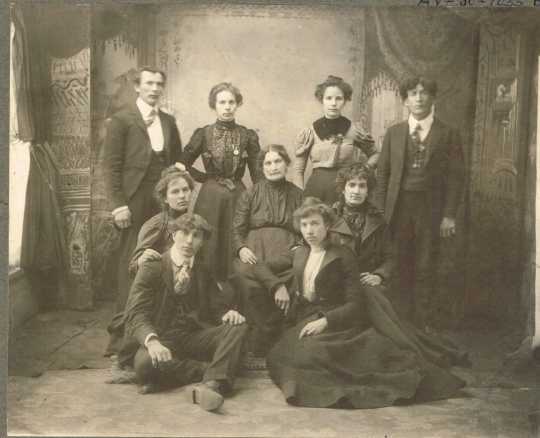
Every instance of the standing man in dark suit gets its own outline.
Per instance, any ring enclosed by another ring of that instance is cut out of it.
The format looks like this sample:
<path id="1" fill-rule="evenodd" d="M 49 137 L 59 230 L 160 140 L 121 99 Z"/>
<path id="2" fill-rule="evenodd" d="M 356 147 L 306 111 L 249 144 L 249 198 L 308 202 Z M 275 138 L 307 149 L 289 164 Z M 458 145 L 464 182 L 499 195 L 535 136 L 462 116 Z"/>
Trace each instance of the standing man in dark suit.
<path id="1" fill-rule="evenodd" d="M 452 238 L 456 232 L 456 212 L 461 198 L 464 182 L 464 164 L 462 144 L 459 132 L 440 121 L 433 113 L 433 105 L 437 90 L 437 82 L 421 77 L 413 77 L 400 84 L 400 94 L 410 114 L 408 120 L 390 127 L 385 136 L 378 164 L 377 185 L 375 203 L 383 212 L 390 226 L 397 249 L 399 266 L 399 285 L 395 290 L 399 295 L 394 298 L 396 308 L 401 310 L 404 316 L 422 328 L 429 326 L 435 316 L 433 306 L 435 288 L 437 258 L 439 250 L 440 239 Z"/>
<path id="2" fill-rule="evenodd" d="M 136 245 L 138 233 L 144 222 L 158 212 L 159 208 L 153 198 L 153 189 L 160 176 L 163 169 L 180 160 L 181 142 L 177 126 L 174 118 L 160 110 L 158 104 L 164 90 L 166 78 L 165 73 L 152 67 L 141 67 L 135 79 L 134 87 L 138 95 L 136 102 L 121 109 L 107 120 L 107 130 L 104 145 L 104 172 L 107 191 L 113 206 L 112 214 L 114 223 L 121 233 L 117 256 L 118 264 L 116 314 L 108 328 L 111 338 L 105 354 L 110 355 L 117 353 L 123 334 L 123 312 L 131 281 L 128 271 L 129 260 Z"/>
<path id="3" fill-rule="evenodd" d="M 238 369 L 247 328 L 244 317 L 234 309 L 234 295 L 220 290 L 208 267 L 200 261 L 199 251 L 211 233 L 209 224 L 200 215 L 186 214 L 169 222 L 169 229 L 173 237 L 173 247 L 162 255 L 161 260 L 150 261 L 141 265 L 133 282 L 125 311 L 126 336 L 119 358 L 121 366 L 133 364 L 138 381 L 143 384 L 142 393 L 152 392 L 164 387 L 176 387 L 203 380 L 190 393 L 190 401 L 197 403 L 205 410 L 213 411 L 219 408 L 223 402 L 223 395 L 230 392 Z"/>

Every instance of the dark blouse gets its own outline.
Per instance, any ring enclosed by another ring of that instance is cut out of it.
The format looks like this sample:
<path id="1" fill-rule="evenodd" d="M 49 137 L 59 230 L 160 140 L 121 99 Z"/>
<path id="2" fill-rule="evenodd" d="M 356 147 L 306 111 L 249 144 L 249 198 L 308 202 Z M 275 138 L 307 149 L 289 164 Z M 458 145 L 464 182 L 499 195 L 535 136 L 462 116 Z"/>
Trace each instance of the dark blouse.
<path id="1" fill-rule="evenodd" d="M 396 264 L 396 247 L 391 238 L 389 230 L 381 213 L 369 203 L 362 209 L 356 210 L 348 208 L 343 202 L 337 202 L 332 206 L 338 217 L 330 230 L 331 241 L 348 246 L 356 253 L 358 272 L 369 272 L 379 275 L 387 282 L 395 272 Z"/>
<path id="2" fill-rule="evenodd" d="M 285 179 L 277 182 L 273 182 L 263 179 L 244 192 L 237 202 L 235 216 L 233 222 L 233 247 L 236 254 L 246 243 L 246 239 L 250 230 L 267 227 L 280 227 L 295 233 L 293 225 L 293 212 L 301 205 L 303 193 L 301 189 Z"/>
<path id="3" fill-rule="evenodd" d="M 168 250 L 173 244 L 172 234 L 170 231 L 168 226 L 170 218 L 177 217 L 178 215 L 170 215 L 166 212 L 162 212 L 157 214 L 144 223 L 139 232 L 138 237 L 137 244 L 129 264 L 129 273 L 134 276 L 138 269 L 138 260 L 146 249 L 152 249 L 161 254 Z"/>
<path id="4" fill-rule="evenodd" d="M 218 120 L 213 124 L 196 130 L 183 152 L 181 161 L 185 164 L 193 178 L 199 182 L 203 183 L 209 178 L 226 178 L 236 181 L 240 181 L 244 175 L 247 163 L 253 183 L 258 180 L 257 158 L 260 148 L 258 136 L 255 131 L 232 122 L 223 122 Z M 201 155 L 206 174 L 192 167 L 194 162 Z"/>

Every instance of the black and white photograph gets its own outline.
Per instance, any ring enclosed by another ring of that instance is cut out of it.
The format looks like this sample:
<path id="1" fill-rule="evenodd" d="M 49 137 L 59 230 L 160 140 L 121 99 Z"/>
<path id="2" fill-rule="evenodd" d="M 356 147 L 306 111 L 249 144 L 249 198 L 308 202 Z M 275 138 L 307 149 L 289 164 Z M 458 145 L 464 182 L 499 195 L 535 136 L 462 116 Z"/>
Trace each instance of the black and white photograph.
<path id="1" fill-rule="evenodd" d="M 540 122 L 540 2 L 535 0 L 406 0 L 68 1 L 17 0 L 6 5 L 5 47 L 9 64 L 9 103 L 8 186 L 6 273 L 6 423 L 8 436 L 171 437 L 540 438 L 540 259 L 536 224 L 540 224 L 539 138 Z"/>

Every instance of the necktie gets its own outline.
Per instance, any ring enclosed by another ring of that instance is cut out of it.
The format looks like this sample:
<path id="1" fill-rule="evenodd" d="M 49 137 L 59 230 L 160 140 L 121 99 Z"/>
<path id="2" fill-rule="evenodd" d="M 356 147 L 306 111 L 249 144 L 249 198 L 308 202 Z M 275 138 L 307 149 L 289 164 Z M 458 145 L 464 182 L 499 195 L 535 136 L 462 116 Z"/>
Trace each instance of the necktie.
<path id="1" fill-rule="evenodd" d="M 411 134 L 411 137 L 413 141 L 415 146 L 415 150 L 413 162 L 412 167 L 415 168 L 419 168 L 423 167 L 425 158 L 425 145 L 422 143 L 420 135 L 422 128 L 420 124 L 417 124 Z"/>
<path id="2" fill-rule="evenodd" d="M 174 287 L 175 293 L 179 295 L 183 295 L 187 293 L 191 278 L 191 268 L 189 262 L 185 262 L 176 273 Z"/>
<path id="3" fill-rule="evenodd" d="M 144 121 L 147 127 L 151 125 L 154 121 L 157 114 L 156 110 L 154 109 L 152 109 L 148 114 Z"/>

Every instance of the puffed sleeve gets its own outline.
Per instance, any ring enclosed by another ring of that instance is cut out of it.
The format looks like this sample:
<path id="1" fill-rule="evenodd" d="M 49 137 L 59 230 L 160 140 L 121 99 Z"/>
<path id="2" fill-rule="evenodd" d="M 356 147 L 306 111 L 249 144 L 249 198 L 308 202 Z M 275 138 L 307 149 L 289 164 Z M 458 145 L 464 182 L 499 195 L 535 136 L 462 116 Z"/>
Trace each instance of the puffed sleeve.
<path id="1" fill-rule="evenodd" d="M 299 188 L 304 189 L 304 174 L 311 148 L 314 143 L 314 134 L 312 128 L 308 128 L 301 131 L 296 138 L 295 149 L 295 154 L 293 168 L 293 181 Z"/>
<path id="2" fill-rule="evenodd" d="M 353 140 L 355 146 L 361 149 L 368 158 L 367 164 L 372 167 L 376 166 L 379 155 L 375 142 L 372 136 L 366 131 L 361 127 L 360 123 L 354 123 L 352 127 Z"/>
<path id="3" fill-rule="evenodd" d="M 129 273 L 134 276 L 138 269 L 138 261 L 146 249 L 153 249 L 161 253 L 164 248 L 158 248 L 156 244 L 162 239 L 163 234 L 167 232 L 166 224 L 163 218 L 163 213 L 154 216 L 144 223 L 139 232 L 138 237 L 137 244 L 129 264 Z"/>
<path id="4" fill-rule="evenodd" d="M 198 128 L 193 134 L 189 142 L 184 149 L 181 155 L 181 161 L 186 167 L 192 177 L 198 182 L 203 183 L 206 181 L 207 177 L 206 173 L 200 171 L 192 166 L 193 164 L 203 152 L 205 137 L 203 128 Z"/>
<path id="5" fill-rule="evenodd" d="M 249 170 L 252 183 L 256 183 L 260 178 L 260 172 L 258 166 L 259 153 L 261 149 L 257 133 L 253 130 L 249 129 L 247 133 L 248 138 L 246 151 L 248 156 L 247 158 L 247 162 Z"/>

